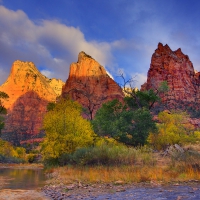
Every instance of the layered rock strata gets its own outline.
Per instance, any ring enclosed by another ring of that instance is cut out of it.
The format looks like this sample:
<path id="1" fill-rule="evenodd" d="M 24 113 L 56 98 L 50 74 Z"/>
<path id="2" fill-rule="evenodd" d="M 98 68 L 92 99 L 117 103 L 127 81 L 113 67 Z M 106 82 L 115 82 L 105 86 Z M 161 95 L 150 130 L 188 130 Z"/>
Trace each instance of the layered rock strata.
<path id="1" fill-rule="evenodd" d="M 115 98 L 122 100 L 124 96 L 122 90 L 118 85 L 107 73 L 104 67 L 102 66 L 95 60 L 83 51 L 79 53 L 77 62 L 71 64 L 70 69 L 69 76 L 65 84 L 62 89 L 62 97 L 66 98 L 68 95 L 75 100 L 82 104 L 83 107 L 87 109 L 88 113 L 88 118 L 92 119 L 94 117 L 95 113 L 100 106 L 105 102 L 110 100 L 117 99 Z"/>
<path id="2" fill-rule="evenodd" d="M 151 61 L 150 68 L 147 77 L 147 82 L 140 88 L 143 90 L 152 88 L 153 89 L 158 88 L 161 82 L 167 81 L 169 87 L 169 91 L 164 95 L 162 97 L 163 102 L 166 104 L 168 109 L 191 107 L 192 108 L 199 108 L 200 102 L 200 73 L 195 71 L 192 63 L 187 55 L 183 54 L 180 48 L 176 51 L 172 51 L 168 45 L 163 46 L 163 44 L 159 43 L 157 48 L 152 56 Z"/>
<path id="3" fill-rule="evenodd" d="M 41 74 L 36 67 L 33 62 L 23 62 L 18 60 L 13 63 L 10 74 L 6 82 L 0 86 L 0 91 L 6 92 L 9 96 L 8 101 L 5 101 L 4 104 L 8 111 L 8 114 L 5 121 L 5 127 L 3 131 L 2 137 L 6 136 L 5 137 L 9 139 L 9 137 L 17 139 L 21 141 L 23 139 L 29 139 L 39 134 L 42 126 L 42 120 L 45 113 L 48 102 L 56 101 L 57 96 L 61 94 L 61 88 L 64 83 L 60 80 L 54 79 L 49 79 Z"/>

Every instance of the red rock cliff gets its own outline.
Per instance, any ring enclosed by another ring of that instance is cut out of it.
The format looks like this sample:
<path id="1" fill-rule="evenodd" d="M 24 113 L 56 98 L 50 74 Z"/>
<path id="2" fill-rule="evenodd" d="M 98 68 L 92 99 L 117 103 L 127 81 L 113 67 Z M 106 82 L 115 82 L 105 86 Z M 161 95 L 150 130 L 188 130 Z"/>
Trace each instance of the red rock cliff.
<path id="1" fill-rule="evenodd" d="M 9 96 L 9 100 L 3 103 L 8 110 L 8 114 L 6 118 L 4 130 L 2 132 L 6 138 L 12 137 L 13 138 L 24 135 L 19 139 L 29 139 L 33 136 L 38 134 L 42 125 L 42 119 L 44 114 L 46 110 L 47 103 L 51 101 L 55 101 L 61 90 L 63 84 L 61 80 L 49 79 L 41 74 L 36 67 L 33 62 L 23 62 L 18 60 L 13 63 L 10 74 L 6 82 L 0 86 L 0 91 L 6 92 Z"/>
<path id="2" fill-rule="evenodd" d="M 200 103 L 200 73 L 195 73 L 192 63 L 187 55 L 183 54 L 180 48 L 176 51 L 172 51 L 168 45 L 163 46 L 163 44 L 159 43 L 157 48 L 152 56 L 150 67 L 147 78 L 147 82 L 142 87 L 143 90 L 153 88 L 157 88 L 162 81 L 167 81 L 169 88 L 169 92 L 163 97 L 163 101 L 167 104 L 169 109 L 172 108 L 178 108 L 184 105 L 193 107 L 197 106 L 198 107 Z"/>
<path id="3" fill-rule="evenodd" d="M 123 94 L 122 90 L 116 83 L 112 78 L 110 78 L 103 66 L 102 66 L 90 56 L 84 52 L 80 52 L 78 56 L 78 63 L 72 63 L 70 67 L 70 71 L 69 76 L 65 84 L 62 89 L 62 96 L 65 98 L 68 94 L 75 100 L 76 100 L 83 105 L 83 107 L 87 108 L 89 113 L 88 114 L 88 118 L 92 118 L 97 110 L 104 102 L 115 99 L 122 99 L 124 95 Z"/>

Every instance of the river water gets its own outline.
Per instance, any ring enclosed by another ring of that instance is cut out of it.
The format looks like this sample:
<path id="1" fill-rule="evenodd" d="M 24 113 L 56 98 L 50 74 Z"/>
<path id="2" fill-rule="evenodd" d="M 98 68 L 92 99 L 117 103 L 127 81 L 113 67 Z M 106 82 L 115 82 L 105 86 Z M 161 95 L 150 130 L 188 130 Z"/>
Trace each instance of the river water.
<path id="1" fill-rule="evenodd" d="M 39 188 L 43 186 L 44 186 L 45 181 L 46 179 L 44 173 L 42 169 L 21 169 L 5 168 L 1 168 L 0 171 L 0 180 L 1 184 L 0 185 L 0 189 L 24 189 L 31 190 Z"/>

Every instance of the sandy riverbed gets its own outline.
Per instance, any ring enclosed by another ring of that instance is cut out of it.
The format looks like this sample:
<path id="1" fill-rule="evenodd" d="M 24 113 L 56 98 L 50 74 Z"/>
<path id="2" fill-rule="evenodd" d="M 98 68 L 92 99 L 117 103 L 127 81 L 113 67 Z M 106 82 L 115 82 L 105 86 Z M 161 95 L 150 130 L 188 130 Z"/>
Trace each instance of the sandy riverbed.
<path id="1" fill-rule="evenodd" d="M 47 197 L 45 197 L 44 193 L 38 190 L 39 191 L 35 190 L 16 190 L 6 189 L 2 189 L 4 190 L 0 190 L 0 200 L 49 200 L 49 198 Z"/>

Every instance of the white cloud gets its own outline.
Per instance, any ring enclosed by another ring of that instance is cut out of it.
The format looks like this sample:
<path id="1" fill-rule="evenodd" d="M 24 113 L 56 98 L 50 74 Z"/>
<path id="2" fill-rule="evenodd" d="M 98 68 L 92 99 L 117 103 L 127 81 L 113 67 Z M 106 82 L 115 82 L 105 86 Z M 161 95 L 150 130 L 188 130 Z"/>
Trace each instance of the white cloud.
<path id="1" fill-rule="evenodd" d="M 41 70 L 41 73 L 47 77 L 50 78 L 54 78 L 52 76 L 52 72 L 48 70 Z"/>
<path id="2" fill-rule="evenodd" d="M 4 60 L 5 64 L 10 65 L 6 67 L 10 68 L 11 63 L 18 59 L 26 61 L 31 61 L 35 63 L 37 67 L 44 66 L 46 70 L 42 71 L 47 75 L 66 80 L 68 76 L 69 68 L 70 64 L 77 61 L 78 54 L 80 51 L 84 51 L 98 61 L 101 65 L 105 66 L 112 62 L 112 57 L 110 44 L 105 42 L 89 41 L 85 39 L 84 35 L 78 27 L 77 28 L 65 25 L 58 21 L 41 20 L 36 23 L 30 20 L 26 14 L 22 10 L 13 11 L 8 9 L 3 6 L 0 6 L 0 47 L 1 45 L 0 54 L 0 60 Z M 8 69 L 4 70 L 8 72 Z"/>
<path id="3" fill-rule="evenodd" d="M 141 86 L 141 85 L 145 83 L 147 80 L 147 76 L 141 73 L 133 73 L 132 76 L 135 81 L 135 88 L 136 86 L 139 90 Z"/>

